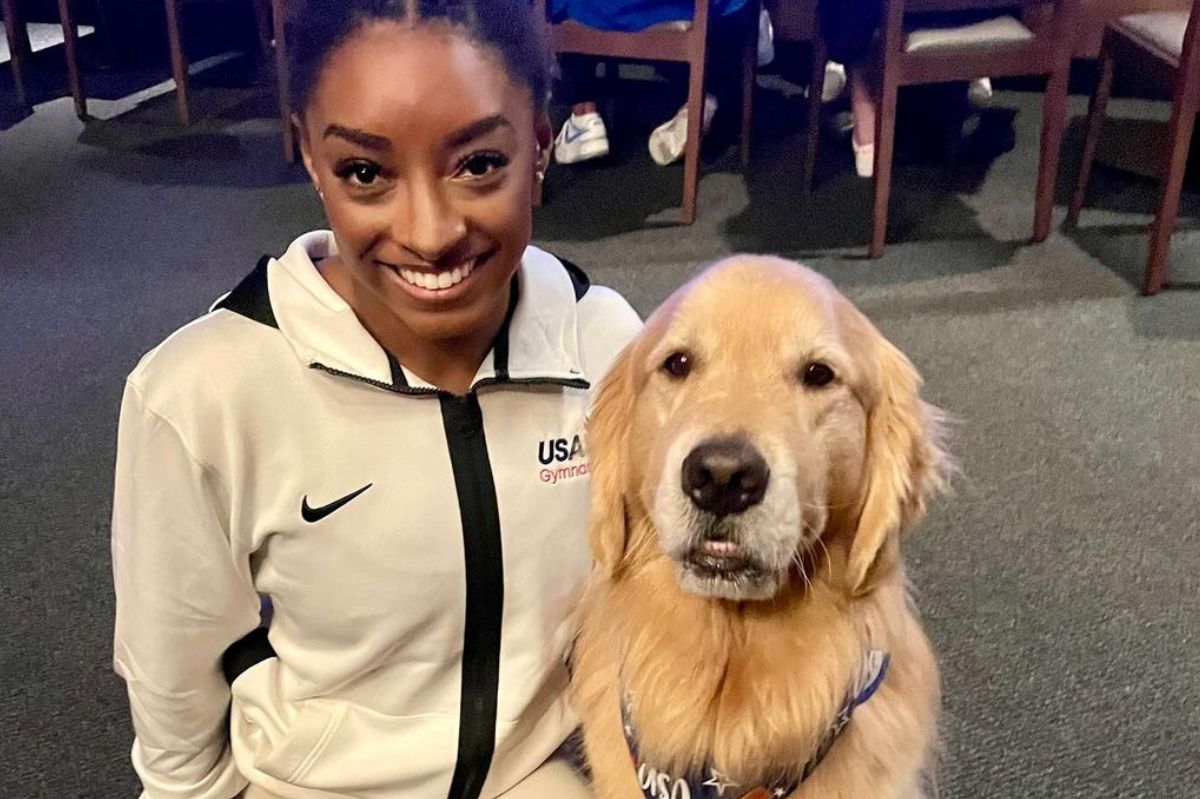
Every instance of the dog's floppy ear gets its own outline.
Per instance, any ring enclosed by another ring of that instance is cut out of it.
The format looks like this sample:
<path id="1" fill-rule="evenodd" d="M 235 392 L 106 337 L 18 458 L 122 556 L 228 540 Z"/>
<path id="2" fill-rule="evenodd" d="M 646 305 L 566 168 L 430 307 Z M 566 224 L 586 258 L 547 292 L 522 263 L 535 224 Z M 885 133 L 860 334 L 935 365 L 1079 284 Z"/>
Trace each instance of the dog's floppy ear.
<path id="1" fill-rule="evenodd" d="M 591 479 L 591 506 L 589 526 L 589 544 L 593 558 L 604 576 L 611 577 L 616 571 L 625 554 L 628 532 L 628 513 L 626 501 L 630 463 L 629 439 L 636 394 L 635 377 L 636 339 L 619 354 L 601 383 L 587 422 L 587 444 L 589 455 Z"/>
<path id="2" fill-rule="evenodd" d="M 945 485 L 951 462 L 943 447 L 943 413 L 920 398 L 921 378 L 913 365 L 903 353 L 888 341 L 863 318 L 870 332 L 875 388 L 873 405 L 869 408 L 867 424 L 865 498 L 851 547 L 848 564 L 850 585 L 855 592 L 864 593 L 870 589 L 873 576 L 881 571 L 885 561 L 894 561 L 900 535 L 921 519 L 925 512 L 926 500 Z"/>

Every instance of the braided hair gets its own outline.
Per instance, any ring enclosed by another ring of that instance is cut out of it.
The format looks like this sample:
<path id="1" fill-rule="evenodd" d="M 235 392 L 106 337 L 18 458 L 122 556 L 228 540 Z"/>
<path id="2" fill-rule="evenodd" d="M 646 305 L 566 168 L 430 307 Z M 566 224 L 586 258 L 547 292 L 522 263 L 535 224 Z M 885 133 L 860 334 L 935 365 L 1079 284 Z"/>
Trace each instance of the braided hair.
<path id="1" fill-rule="evenodd" d="M 292 105 L 302 114 L 307 107 L 330 54 L 362 27 L 377 21 L 392 21 L 412 26 L 431 23 L 445 24 L 477 45 L 490 49 L 501 57 L 512 77 L 528 87 L 537 109 L 543 109 L 548 101 L 551 81 L 551 66 L 529 0 L 307 0 L 291 7 L 285 29 L 288 42 Z"/>

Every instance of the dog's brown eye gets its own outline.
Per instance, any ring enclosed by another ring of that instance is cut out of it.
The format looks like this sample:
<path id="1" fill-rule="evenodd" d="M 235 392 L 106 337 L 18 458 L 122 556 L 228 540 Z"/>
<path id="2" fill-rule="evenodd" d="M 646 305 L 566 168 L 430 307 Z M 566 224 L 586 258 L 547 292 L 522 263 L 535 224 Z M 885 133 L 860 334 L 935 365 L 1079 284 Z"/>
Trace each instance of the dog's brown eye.
<path id="1" fill-rule="evenodd" d="M 806 386 L 813 387 L 822 387 L 827 385 L 835 379 L 835 373 L 828 365 L 818 362 L 814 362 L 807 365 L 804 369 L 802 375 L 803 382 Z"/>
<path id="2" fill-rule="evenodd" d="M 681 378 L 685 377 L 690 373 L 692 366 L 692 359 L 687 353 L 681 352 L 676 352 L 669 356 L 665 361 L 662 368 L 669 374 L 676 378 Z"/>

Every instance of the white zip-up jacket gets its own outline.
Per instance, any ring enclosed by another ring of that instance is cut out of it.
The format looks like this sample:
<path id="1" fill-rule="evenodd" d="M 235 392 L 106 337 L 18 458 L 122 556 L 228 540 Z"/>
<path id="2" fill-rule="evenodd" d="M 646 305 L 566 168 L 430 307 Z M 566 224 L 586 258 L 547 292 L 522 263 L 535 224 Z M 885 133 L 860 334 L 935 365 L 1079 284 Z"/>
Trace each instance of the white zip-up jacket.
<path id="1" fill-rule="evenodd" d="M 438 393 L 382 350 L 313 264 L 335 250 L 330 232 L 303 235 L 278 259 L 266 259 L 207 315 L 180 330 L 144 357 L 127 381 L 120 422 L 112 542 L 116 595 L 115 668 L 127 682 L 136 737 L 132 757 L 147 799 L 232 799 L 251 781 L 283 797 L 493 798 L 524 778 L 550 756 L 576 724 L 564 698 L 570 615 L 590 566 L 585 541 L 588 495 L 587 454 L 581 438 L 591 388 L 641 325 L 633 309 L 614 291 L 591 285 L 579 270 L 531 246 L 517 271 L 515 302 L 467 397 Z M 268 634 L 260 625 L 260 595 L 274 607 Z"/>

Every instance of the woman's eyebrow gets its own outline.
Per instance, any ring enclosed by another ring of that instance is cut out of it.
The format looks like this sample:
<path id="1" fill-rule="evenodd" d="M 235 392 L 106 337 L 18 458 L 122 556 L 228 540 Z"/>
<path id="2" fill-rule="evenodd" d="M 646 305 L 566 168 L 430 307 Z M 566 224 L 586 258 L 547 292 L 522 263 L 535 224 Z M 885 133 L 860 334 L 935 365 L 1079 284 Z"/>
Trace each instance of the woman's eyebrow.
<path id="1" fill-rule="evenodd" d="M 351 128 L 336 124 L 332 124 L 327 127 L 323 138 L 338 137 L 369 150 L 381 152 L 391 151 L 391 141 L 386 137 Z"/>
<path id="2" fill-rule="evenodd" d="M 471 123 L 458 130 L 446 137 L 445 146 L 449 149 L 458 148 L 474 140 L 482 137 L 500 128 L 505 127 L 515 130 L 511 122 L 502 114 L 495 114 Z"/>

